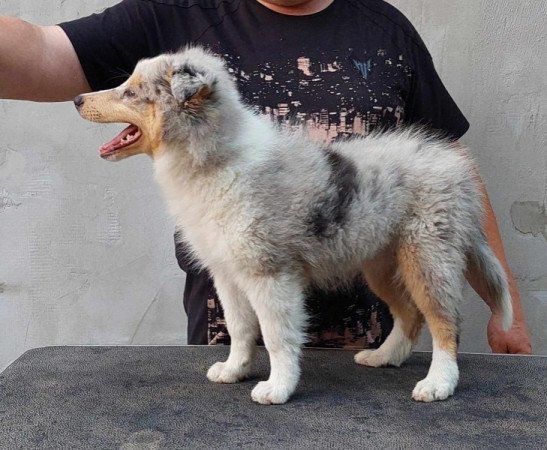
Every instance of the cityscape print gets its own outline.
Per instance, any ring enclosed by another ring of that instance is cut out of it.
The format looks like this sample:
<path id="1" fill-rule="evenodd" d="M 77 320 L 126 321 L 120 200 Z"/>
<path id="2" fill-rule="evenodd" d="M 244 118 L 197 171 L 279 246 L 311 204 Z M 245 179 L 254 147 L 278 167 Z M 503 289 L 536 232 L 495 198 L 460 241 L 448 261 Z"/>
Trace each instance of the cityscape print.
<path id="1" fill-rule="evenodd" d="M 330 56 L 330 60 L 322 54 L 315 58 L 302 56 L 275 63 L 261 63 L 250 70 L 241 68 L 239 57 L 232 54 L 223 54 L 245 100 L 261 115 L 283 126 L 291 128 L 305 128 L 311 137 L 321 142 L 330 142 L 356 134 L 365 136 L 377 128 L 397 127 L 403 123 L 405 111 L 404 106 L 412 73 L 401 54 L 393 59 L 381 48 L 374 54 L 359 58 L 352 56 Z M 344 55 L 354 55 L 353 49 L 349 49 Z"/>

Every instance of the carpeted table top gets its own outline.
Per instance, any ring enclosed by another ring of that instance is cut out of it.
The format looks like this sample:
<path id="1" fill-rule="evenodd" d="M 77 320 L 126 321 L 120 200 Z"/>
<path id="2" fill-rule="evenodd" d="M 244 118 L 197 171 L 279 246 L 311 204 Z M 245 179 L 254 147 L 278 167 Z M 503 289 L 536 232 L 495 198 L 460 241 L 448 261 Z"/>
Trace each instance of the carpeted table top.
<path id="1" fill-rule="evenodd" d="M 268 377 L 267 353 L 261 348 L 252 379 L 235 385 L 220 385 L 209 382 L 205 376 L 208 366 L 227 357 L 228 347 L 50 347 L 28 351 L 0 375 L 0 449 L 160 449 L 281 448 L 285 449 L 358 448 L 547 448 L 547 358 L 460 354 L 461 380 L 455 396 L 446 401 L 430 404 L 416 403 L 411 398 L 412 387 L 427 373 L 431 354 L 416 352 L 403 367 L 374 369 L 355 365 L 352 351 L 308 349 L 304 351 L 302 380 L 293 398 L 286 405 L 266 406 L 252 403 L 249 393 L 256 382 Z"/>

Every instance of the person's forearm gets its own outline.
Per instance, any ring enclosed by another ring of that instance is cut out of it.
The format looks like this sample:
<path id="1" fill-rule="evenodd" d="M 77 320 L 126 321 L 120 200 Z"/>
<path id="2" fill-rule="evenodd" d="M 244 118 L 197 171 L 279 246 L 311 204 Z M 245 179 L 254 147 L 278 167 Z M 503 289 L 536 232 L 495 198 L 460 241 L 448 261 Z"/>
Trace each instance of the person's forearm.
<path id="1" fill-rule="evenodd" d="M 89 87 L 73 48 L 63 30 L 56 26 L 42 27 L 34 25 L 16 18 L 8 17 L 0 17 L 0 98 L 39 101 L 61 101 L 68 100 L 83 92 L 89 91 Z"/>
<path id="2" fill-rule="evenodd" d="M 506 274 L 513 303 L 514 317 L 515 321 L 523 320 L 523 313 L 520 299 L 520 295 L 513 275 L 507 261 L 496 218 L 487 193 L 482 182 L 480 182 L 483 198 L 483 204 L 485 216 L 484 219 L 484 229 L 489 244 L 493 252 L 500 262 Z M 496 301 L 490 297 L 486 284 L 473 273 L 468 273 L 467 278 L 470 284 L 473 288 L 484 300 L 493 312 L 495 313 Z"/>
<path id="3" fill-rule="evenodd" d="M 507 261 L 495 215 L 485 188 L 479 176 L 477 176 L 482 191 L 485 216 L 484 221 L 484 229 L 489 245 L 503 267 L 506 274 L 513 305 L 513 324 L 510 330 L 506 331 L 502 329 L 502 320 L 494 300 L 490 295 L 483 278 L 476 273 L 467 271 L 466 277 L 469 283 L 491 309 L 493 314 L 488 326 L 488 341 L 493 351 L 501 353 L 520 353 L 527 354 L 531 353 L 531 346 L 518 287 Z"/>

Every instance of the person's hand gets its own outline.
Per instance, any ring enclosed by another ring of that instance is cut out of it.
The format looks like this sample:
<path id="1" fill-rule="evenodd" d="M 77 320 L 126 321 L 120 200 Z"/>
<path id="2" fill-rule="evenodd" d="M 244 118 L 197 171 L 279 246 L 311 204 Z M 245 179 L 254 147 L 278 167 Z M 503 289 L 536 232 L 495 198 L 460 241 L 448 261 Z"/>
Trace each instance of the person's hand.
<path id="1" fill-rule="evenodd" d="M 515 317 L 512 327 L 508 331 L 503 331 L 501 315 L 493 314 L 488 324 L 487 333 L 488 341 L 491 348 L 494 353 L 525 354 L 531 354 L 532 350 L 528 331 L 525 322 L 521 319 Z"/>

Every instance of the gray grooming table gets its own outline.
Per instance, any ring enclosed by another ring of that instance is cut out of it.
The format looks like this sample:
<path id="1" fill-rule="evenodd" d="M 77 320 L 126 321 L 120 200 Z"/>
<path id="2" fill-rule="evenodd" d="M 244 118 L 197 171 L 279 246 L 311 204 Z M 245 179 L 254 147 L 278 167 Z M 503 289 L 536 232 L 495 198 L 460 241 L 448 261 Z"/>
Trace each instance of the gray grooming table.
<path id="1" fill-rule="evenodd" d="M 252 380 L 233 385 L 211 384 L 204 375 L 210 364 L 227 356 L 227 347 L 52 347 L 28 351 L 0 375 L 0 449 L 111 449 L 252 448 L 459 448 L 547 448 L 547 396 L 546 392 L 547 358 L 461 354 L 460 358 L 461 380 L 456 396 L 444 402 L 425 404 L 412 401 L 410 396 L 413 385 L 427 373 L 431 354 L 417 353 L 401 368 L 370 369 L 353 364 L 353 351 L 308 349 L 304 352 L 302 380 L 293 398 L 286 405 L 264 406 L 251 402 L 250 392 L 256 381 L 268 377 L 268 364 L 266 352 L 261 348 Z"/>

